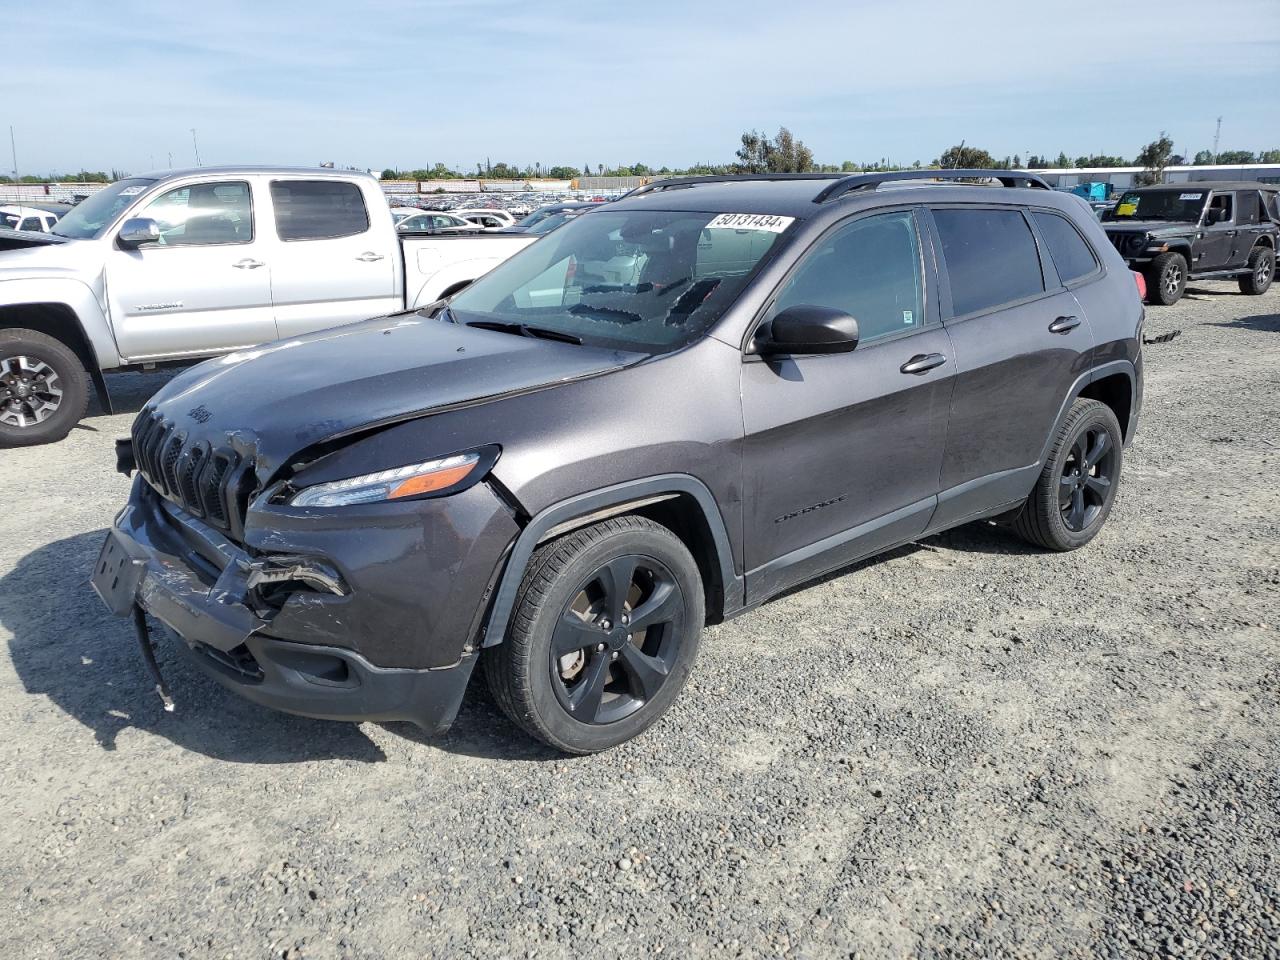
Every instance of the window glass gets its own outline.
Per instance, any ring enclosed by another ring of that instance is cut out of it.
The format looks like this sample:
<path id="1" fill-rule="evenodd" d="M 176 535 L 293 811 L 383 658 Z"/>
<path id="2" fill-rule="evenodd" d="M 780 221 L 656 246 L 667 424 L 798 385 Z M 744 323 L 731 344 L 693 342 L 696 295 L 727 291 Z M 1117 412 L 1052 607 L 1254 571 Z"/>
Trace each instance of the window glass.
<path id="1" fill-rule="evenodd" d="M 1176 188 L 1147 190 L 1126 192 L 1121 197 L 1107 219 L 1142 221 L 1148 220 L 1199 221 L 1208 192 L 1189 183 Z"/>
<path id="2" fill-rule="evenodd" d="M 1233 196 L 1231 193 L 1215 193 L 1211 199 L 1209 209 L 1221 211 L 1219 223 L 1228 223 L 1232 222 Z"/>
<path id="3" fill-rule="evenodd" d="M 783 288 L 774 306 L 774 315 L 788 307 L 804 304 L 840 309 L 857 319 L 861 343 L 906 329 L 919 328 L 923 323 L 923 288 L 917 232 L 911 212 L 898 212 L 863 218 L 836 231 L 818 244 Z"/>
<path id="4" fill-rule="evenodd" d="M 1020 211 L 985 209 L 941 209 L 932 211 L 940 237 L 951 288 L 954 314 L 958 316 L 985 310 L 1042 293 L 1044 286 L 1039 258 L 1033 235 Z"/>
<path id="5" fill-rule="evenodd" d="M 1241 224 L 1251 224 L 1258 223 L 1261 218 L 1260 192 L 1254 190 L 1240 191 L 1237 195 L 1238 206 L 1236 223 Z"/>
<path id="6" fill-rule="evenodd" d="M 0 213 L 0 226 L 11 229 L 16 229 L 20 218 L 16 215 L 8 213 Z"/>
<path id="7" fill-rule="evenodd" d="M 1066 218 L 1055 214 L 1036 212 L 1033 217 L 1047 246 L 1061 281 L 1067 283 L 1092 273 L 1096 268 L 1096 261 L 1090 248 L 1085 240 Z"/>
<path id="8" fill-rule="evenodd" d="M 60 236 L 78 239 L 94 238 L 129 205 L 155 181 L 149 179 L 133 178 L 116 182 L 80 202 L 64 215 L 53 228 L 52 232 Z"/>
<path id="9" fill-rule="evenodd" d="M 336 181 L 275 181 L 270 187 L 278 236 L 283 240 L 329 239 L 355 235 L 365 232 L 369 227 L 369 221 L 362 194 L 358 186 L 352 183 Z"/>
<path id="10" fill-rule="evenodd" d="M 139 212 L 138 216 L 155 220 L 160 228 L 159 246 L 183 246 L 249 243 L 253 238 L 253 230 L 249 184 L 244 181 L 195 184 L 174 189 L 161 194 Z"/>
<path id="11" fill-rule="evenodd" d="M 43 224 L 39 217 L 29 217 L 23 220 L 19 229 L 26 231 L 34 231 L 38 232 L 43 230 Z"/>
<path id="12" fill-rule="evenodd" d="M 519 252 L 461 292 L 450 303 L 450 313 L 457 322 L 535 328 L 543 335 L 570 335 L 588 343 L 657 353 L 673 350 L 700 337 L 736 299 L 756 269 L 791 224 L 791 218 L 684 211 L 604 210 L 574 219 Z"/>

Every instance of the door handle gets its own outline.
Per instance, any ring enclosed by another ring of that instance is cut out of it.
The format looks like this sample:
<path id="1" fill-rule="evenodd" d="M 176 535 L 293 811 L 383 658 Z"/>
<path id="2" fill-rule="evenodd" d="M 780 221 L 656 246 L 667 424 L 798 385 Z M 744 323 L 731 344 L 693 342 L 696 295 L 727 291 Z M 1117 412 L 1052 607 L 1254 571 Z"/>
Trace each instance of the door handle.
<path id="1" fill-rule="evenodd" d="M 914 356 L 900 367 L 900 371 L 905 374 L 922 374 L 946 363 L 947 359 L 945 355 L 937 353 L 919 354 Z"/>
<path id="2" fill-rule="evenodd" d="M 1064 334 L 1079 326 L 1081 322 L 1079 318 L 1075 316 L 1060 316 L 1049 325 L 1048 330 L 1053 333 L 1060 334 Z"/>
<path id="3" fill-rule="evenodd" d="M 233 267 L 240 269 L 255 269 L 259 267 L 266 266 L 264 262 L 249 258 L 245 258 L 232 264 Z"/>
<path id="4" fill-rule="evenodd" d="M 364 262 L 375 262 L 385 258 L 382 256 L 371 251 L 367 251 L 354 259 Z"/>

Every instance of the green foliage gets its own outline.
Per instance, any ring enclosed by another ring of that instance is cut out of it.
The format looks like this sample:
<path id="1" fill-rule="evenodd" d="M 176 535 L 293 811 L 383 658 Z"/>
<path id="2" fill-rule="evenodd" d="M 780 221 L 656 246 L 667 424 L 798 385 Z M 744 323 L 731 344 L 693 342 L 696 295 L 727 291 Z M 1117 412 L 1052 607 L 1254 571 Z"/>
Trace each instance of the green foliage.
<path id="1" fill-rule="evenodd" d="M 1162 130 L 1159 138 L 1145 146 L 1139 153 L 1136 159 L 1136 164 L 1145 168 L 1135 176 L 1135 182 L 1139 185 L 1151 185 L 1163 182 L 1165 169 L 1169 164 L 1173 149 L 1173 141 Z"/>
<path id="2" fill-rule="evenodd" d="M 997 165 L 988 151 L 974 147 L 962 145 L 957 145 L 947 149 L 944 153 L 933 162 L 933 166 L 944 169 L 983 168 L 991 168 Z"/>
<path id="3" fill-rule="evenodd" d="M 1249 164 L 1258 162 L 1256 156 L 1252 151 L 1242 150 L 1229 150 L 1218 153 L 1217 163 L 1222 164 Z"/>
<path id="4" fill-rule="evenodd" d="M 1099 155 L 1082 155 L 1074 159 L 1074 166 L 1080 168 L 1110 168 L 1130 166 L 1129 162 L 1124 157 L 1097 154 Z"/>
<path id="5" fill-rule="evenodd" d="M 794 137 L 786 127 L 782 127 L 773 139 L 754 130 L 742 133 L 741 146 L 736 152 L 737 162 L 734 169 L 738 172 L 747 174 L 812 172 L 815 166 L 812 151 Z"/>
<path id="6" fill-rule="evenodd" d="M 1280 163 L 1280 149 L 1264 150 L 1259 157 L 1259 162 L 1264 163 Z"/>

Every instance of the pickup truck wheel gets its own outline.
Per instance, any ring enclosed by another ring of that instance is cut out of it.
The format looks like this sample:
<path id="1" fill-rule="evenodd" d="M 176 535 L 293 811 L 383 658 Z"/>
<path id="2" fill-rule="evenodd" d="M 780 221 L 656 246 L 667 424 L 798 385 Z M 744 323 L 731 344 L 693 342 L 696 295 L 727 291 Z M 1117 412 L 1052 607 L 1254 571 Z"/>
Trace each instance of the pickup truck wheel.
<path id="1" fill-rule="evenodd" d="M 1188 266 L 1185 258 L 1180 253 L 1171 252 L 1158 255 L 1147 269 L 1148 295 L 1149 300 L 1162 305 L 1172 305 L 1182 297 L 1186 287 Z"/>
<path id="2" fill-rule="evenodd" d="M 508 638 L 485 653 L 484 670 L 495 701 L 513 721 L 531 735 L 560 750 L 576 754 L 596 753 L 635 737 L 660 718 L 679 694 L 695 661 L 704 617 L 704 591 L 696 563 L 683 543 L 669 529 L 639 516 L 622 516 L 576 531 L 537 550 L 520 586 Z"/>
<path id="3" fill-rule="evenodd" d="M 1254 249 L 1249 257 L 1248 264 L 1249 273 L 1239 278 L 1239 287 L 1242 293 L 1250 295 L 1260 295 L 1266 293 L 1273 281 L 1275 272 L 1275 253 L 1271 249 L 1260 246 Z"/>
<path id="4" fill-rule="evenodd" d="M 1117 418 L 1111 408 L 1097 400 L 1079 399 L 1074 402 L 1051 447 L 1050 454 L 1034 489 L 1013 524 L 1016 531 L 1023 539 L 1049 550 L 1070 551 L 1088 543 L 1101 529 L 1113 506 L 1120 477 L 1123 457 L 1123 438 Z"/>
<path id="5" fill-rule="evenodd" d="M 58 340 L 36 331 L 19 328 L 0 330 L 0 448 L 44 444 L 62 439 L 86 413 L 89 396 L 88 375 L 79 359 L 72 350 Z"/>

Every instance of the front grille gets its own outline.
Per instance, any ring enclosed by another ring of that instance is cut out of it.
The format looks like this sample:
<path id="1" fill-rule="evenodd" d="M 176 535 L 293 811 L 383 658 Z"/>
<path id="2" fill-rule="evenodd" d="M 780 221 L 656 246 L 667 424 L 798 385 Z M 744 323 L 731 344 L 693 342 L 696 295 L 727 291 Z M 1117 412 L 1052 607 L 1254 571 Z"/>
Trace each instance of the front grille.
<path id="1" fill-rule="evenodd" d="M 1139 233 L 1109 233 L 1108 237 L 1117 251 L 1123 255 L 1132 256 L 1144 251 L 1148 243 L 1147 234 Z"/>
<path id="2" fill-rule="evenodd" d="M 229 449 L 213 449 L 205 442 L 192 440 L 173 423 L 154 412 L 144 410 L 135 421 L 132 431 L 132 441 L 139 472 L 156 491 L 188 512 L 238 539 L 242 536 L 245 511 L 256 486 L 254 463 Z"/>

